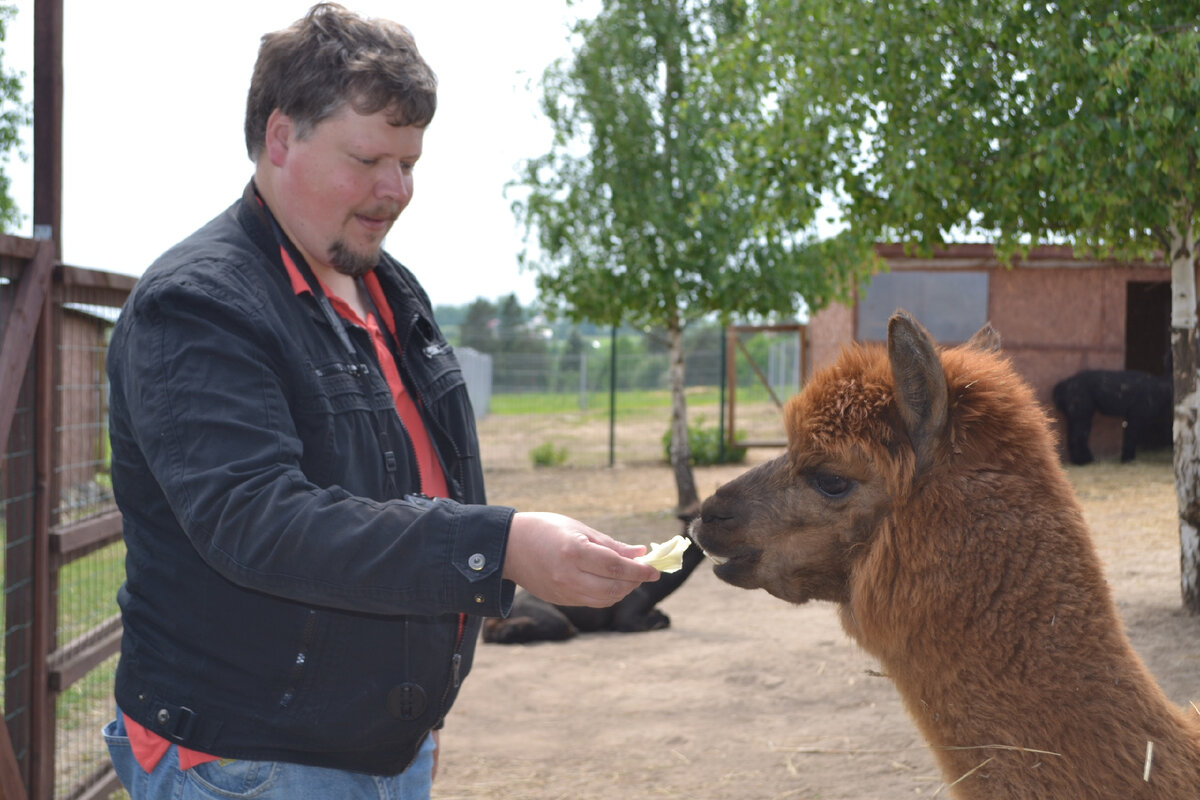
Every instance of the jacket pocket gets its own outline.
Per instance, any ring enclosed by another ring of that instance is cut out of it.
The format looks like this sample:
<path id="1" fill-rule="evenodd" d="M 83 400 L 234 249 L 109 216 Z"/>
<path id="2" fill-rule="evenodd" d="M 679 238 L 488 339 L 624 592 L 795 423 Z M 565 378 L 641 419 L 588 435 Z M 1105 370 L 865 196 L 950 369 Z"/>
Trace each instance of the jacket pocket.
<path id="1" fill-rule="evenodd" d="M 185 776 L 187 781 L 195 784 L 204 797 L 223 798 L 250 798 L 257 797 L 268 791 L 276 782 L 277 773 L 282 765 L 269 761 L 255 761 L 222 759 L 204 763 L 187 770 Z"/>
<path id="2" fill-rule="evenodd" d="M 381 498 L 382 483 L 356 484 L 346 470 L 348 457 L 365 464 L 371 458 L 382 458 L 379 429 L 394 413 L 390 393 L 382 377 L 372 374 L 375 366 L 343 360 L 331 360 L 322 362 L 305 362 L 302 385 L 293 414 L 293 421 L 302 446 L 301 467 L 310 480 L 322 487 L 341 485 L 352 493 Z M 392 436 L 391 449 L 402 448 L 395 457 L 402 458 L 404 442 Z M 354 475 L 366 476 L 365 470 L 350 470 Z"/>

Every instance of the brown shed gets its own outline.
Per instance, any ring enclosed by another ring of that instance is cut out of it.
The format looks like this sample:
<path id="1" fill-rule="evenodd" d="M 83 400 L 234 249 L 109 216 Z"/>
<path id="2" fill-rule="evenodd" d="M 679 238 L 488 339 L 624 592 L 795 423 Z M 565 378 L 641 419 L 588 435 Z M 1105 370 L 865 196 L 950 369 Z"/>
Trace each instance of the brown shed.
<path id="1" fill-rule="evenodd" d="M 1170 348 L 1170 269 L 1166 264 L 1077 258 L 1069 247 L 1039 247 L 1007 268 L 998 263 L 991 245 L 967 244 L 950 246 L 928 257 L 906 256 L 902 246 L 888 244 L 875 248 L 889 268 L 858 289 L 853 306 L 833 305 L 813 315 L 808 326 L 810 370 L 831 363 L 843 345 L 851 341 L 884 341 L 888 316 L 898 307 L 910 311 L 943 345 L 963 342 L 988 320 L 1000 332 L 1004 350 L 1050 412 L 1062 422 L 1050 396 L 1055 383 L 1083 369 L 1137 369 L 1157 375 L 1168 369 Z M 1090 443 L 1096 458 L 1114 458 L 1120 451 L 1121 420 L 1096 416 Z"/>

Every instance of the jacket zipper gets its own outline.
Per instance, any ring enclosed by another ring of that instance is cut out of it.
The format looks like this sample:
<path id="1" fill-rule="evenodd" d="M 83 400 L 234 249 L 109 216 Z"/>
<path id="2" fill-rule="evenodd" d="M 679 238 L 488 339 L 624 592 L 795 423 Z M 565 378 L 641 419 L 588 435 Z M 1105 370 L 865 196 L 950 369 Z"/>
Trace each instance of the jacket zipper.
<path id="1" fill-rule="evenodd" d="M 451 661 L 452 681 L 446 688 L 441 701 L 440 716 L 444 716 L 449 695 L 452 689 L 457 690 L 461 684 L 462 646 L 464 639 L 467 615 L 461 612 L 458 616 L 458 625 L 454 651 Z"/>
<path id="2" fill-rule="evenodd" d="M 365 381 L 369 389 L 369 366 L 364 363 L 352 363 L 357 356 L 357 350 L 325 294 L 309 280 L 309 274 L 305 278 L 322 312 L 351 359 L 345 368 L 349 373 Z M 465 613 L 460 612 L 453 656 L 451 660 L 452 682 L 444 692 L 441 705 L 441 716 L 445 715 L 445 706 L 451 689 L 458 689 L 461 684 L 462 649 L 467 617 Z M 293 667 L 293 676 L 299 676 L 307 659 L 307 652 L 315 625 L 315 610 L 310 609 L 309 616 L 302 639 L 302 648 Z M 395 454 L 389 449 L 385 425 L 379 431 L 389 472 L 389 478 L 398 495 L 398 488 L 395 483 Z M 422 352 L 428 360 L 445 351 L 449 344 L 436 343 L 424 347 Z M 277 241 L 282 249 L 287 241 L 273 216 L 268 213 L 268 218 Z M 457 462 L 461 465 L 461 456 L 453 440 L 438 423 L 440 437 L 449 443 Z M 404 382 L 406 370 L 402 359 L 395 354 L 398 372 Z M 286 706 L 294 695 L 294 688 L 285 691 L 280 705 Z M 411 436 L 398 413 L 397 418 L 404 435 L 411 441 Z M 435 452 L 444 471 L 445 462 L 435 445 Z M 419 463 L 415 463 L 418 481 L 422 480 Z M 311 270 L 301 257 L 300 262 L 311 275 Z M 456 474 L 459 485 L 463 483 L 461 474 Z M 421 318 L 415 313 L 413 319 L 414 323 Z M 382 424 L 377 415 L 376 422 Z M 420 394 L 413 394 L 418 400 Z M 407 619 L 405 629 L 407 639 Z"/>
<path id="3" fill-rule="evenodd" d="M 289 682 L 281 695 L 279 703 L 280 708 L 286 708 L 294 698 L 307 663 L 315 632 L 317 612 L 310 608 L 301 634 L 300 647 L 293 661 Z"/>
<path id="4" fill-rule="evenodd" d="M 465 482 L 462 472 L 462 457 L 452 437 L 447 434 L 444 428 L 432 414 L 423 414 L 422 417 L 431 433 L 436 429 L 441 444 L 440 448 L 435 442 L 434 452 L 443 471 L 447 473 L 447 477 L 460 487 L 464 486 Z M 435 342 L 424 347 L 421 351 L 428 361 L 449 349 L 449 343 Z M 443 456 L 443 451 L 448 449 L 454 458 L 456 469 L 452 475 L 446 470 L 446 460 Z M 397 362 L 402 381 L 406 381 L 406 386 L 412 382 L 401 360 Z M 421 321 L 420 315 L 414 313 L 411 319 L 410 330 Z M 420 398 L 419 393 L 414 393 L 414 397 Z M 424 404 L 418 404 L 419 411 Z M 429 438 L 434 441 L 432 434 Z"/>

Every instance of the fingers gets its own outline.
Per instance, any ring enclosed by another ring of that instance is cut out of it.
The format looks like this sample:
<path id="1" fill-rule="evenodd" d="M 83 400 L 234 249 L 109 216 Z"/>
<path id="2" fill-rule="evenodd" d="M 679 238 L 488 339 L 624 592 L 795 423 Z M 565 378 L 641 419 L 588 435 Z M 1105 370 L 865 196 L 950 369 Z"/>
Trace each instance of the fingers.
<path id="1" fill-rule="evenodd" d="M 645 553 L 647 549 L 644 545 L 638 545 L 628 544 L 614 539 L 608 535 L 597 531 L 576 521 L 572 520 L 580 526 L 581 530 L 592 542 L 615 552 L 624 558 L 633 558 Z"/>
<path id="2" fill-rule="evenodd" d="M 577 580 L 568 585 L 558 585 L 548 591 L 556 593 L 558 599 L 551 599 L 544 597 L 543 592 L 535 592 L 538 596 L 560 605 L 585 606 L 597 608 L 606 608 L 621 600 L 639 586 L 640 582 L 619 581 L 581 572 Z"/>
<path id="3" fill-rule="evenodd" d="M 642 546 L 623 545 L 621 551 L 591 543 L 583 548 L 579 562 L 579 569 L 584 572 L 616 581 L 637 584 L 658 579 L 658 571 L 633 559 L 642 554 L 646 549 Z"/>
<path id="4" fill-rule="evenodd" d="M 658 579 L 659 574 L 657 570 L 622 556 L 610 549 L 591 542 L 581 542 L 577 547 L 567 551 L 562 559 L 547 566 L 538 580 L 541 589 L 535 589 L 530 585 L 524 586 L 543 599 L 556 604 L 598 607 L 608 607 L 622 599 L 644 582 Z"/>
<path id="5" fill-rule="evenodd" d="M 555 604 L 600 607 L 607 607 L 626 596 L 642 583 L 659 579 L 658 570 L 632 560 L 645 551 L 644 546 L 623 544 L 575 520 L 561 515 L 535 512 L 522 512 L 515 515 L 510 530 L 503 577 L 514 581 L 542 599 Z"/>

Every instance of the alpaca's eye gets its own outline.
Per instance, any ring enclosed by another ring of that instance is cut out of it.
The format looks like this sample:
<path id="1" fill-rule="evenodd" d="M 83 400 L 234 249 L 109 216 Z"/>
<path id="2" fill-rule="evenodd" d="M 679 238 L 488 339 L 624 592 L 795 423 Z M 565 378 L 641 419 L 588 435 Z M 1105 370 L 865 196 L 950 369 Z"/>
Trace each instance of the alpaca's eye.
<path id="1" fill-rule="evenodd" d="M 851 480 L 829 473 L 819 473 L 811 477 L 811 483 L 817 491 L 829 498 L 838 499 L 846 496 L 852 489 L 854 485 Z"/>

